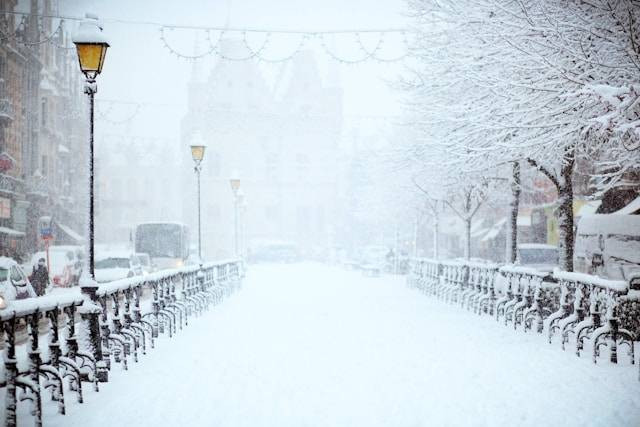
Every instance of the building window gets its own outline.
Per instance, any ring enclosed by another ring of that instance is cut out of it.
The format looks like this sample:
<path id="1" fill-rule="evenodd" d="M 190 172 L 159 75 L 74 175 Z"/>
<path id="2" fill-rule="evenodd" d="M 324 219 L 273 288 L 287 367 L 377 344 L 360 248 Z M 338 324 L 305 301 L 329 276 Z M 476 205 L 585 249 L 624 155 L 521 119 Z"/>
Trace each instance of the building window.
<path id="1" fill-rule="evenodd" d="M 0 196 L 0 218 L 4 219 L 8 219 L 11 218 L 11 200 L 6 198 L 1 198 Z"/>
<path id="2" fill-rule="evenodd" d="M 48 160 L 46 155 L 43 155 L 41 159 L 41 172 L 43 176 L 47 176 L 48 174 Z"/>
<path id="3" fill-rule="evenodd" d="M 41 124 L 43 127 L 46 126 L 47 120 L 47 99 L 45 98 L 43 98 L 41 104 Z"/>

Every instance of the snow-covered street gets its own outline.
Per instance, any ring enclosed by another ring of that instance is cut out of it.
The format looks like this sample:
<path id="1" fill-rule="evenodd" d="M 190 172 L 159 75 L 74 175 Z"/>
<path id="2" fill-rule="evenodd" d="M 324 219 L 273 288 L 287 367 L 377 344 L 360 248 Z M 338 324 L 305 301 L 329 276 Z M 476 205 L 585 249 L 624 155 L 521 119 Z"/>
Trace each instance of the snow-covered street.
<path id="1" fill-rule="evenodd" d="M 459 426 L 535 425 L 540 426 L 636 426 L 640 424 L 640 386 L 634 366 L 593 365 L 588 357 L 577 359 L 571 351 L 563 352 L 557 344 L 547 345 L 542 336 L 527 335 L 502 326 L 487 316 L 480 317 L 423 295 L 405 286 L 403 277 L 364 278 L 360 273 L 316 264 L 266 265 L 252 266 L 240 291 L 201 317 L 171 339 L 164 338 L 126 374 L 117 365 L 99 393 L 87 390 L 84 404 L 69 404 L 66 416 L 56 415 L 54 405 L 45 405 L 46 425 L 69 426 Z"/>

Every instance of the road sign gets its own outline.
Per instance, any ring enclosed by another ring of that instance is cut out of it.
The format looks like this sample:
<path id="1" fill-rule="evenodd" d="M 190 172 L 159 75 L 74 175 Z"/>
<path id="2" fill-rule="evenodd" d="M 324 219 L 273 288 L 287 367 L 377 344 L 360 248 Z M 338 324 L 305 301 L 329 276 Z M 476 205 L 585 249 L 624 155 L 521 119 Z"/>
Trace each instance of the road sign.
<path id="1" fill-rule="evenodd" d="M 45 227 L 40 229 L 40 235 L 43 240 L 49 240 L 53 239 L 53 233 L 51 228 L 49 227 Z"/>

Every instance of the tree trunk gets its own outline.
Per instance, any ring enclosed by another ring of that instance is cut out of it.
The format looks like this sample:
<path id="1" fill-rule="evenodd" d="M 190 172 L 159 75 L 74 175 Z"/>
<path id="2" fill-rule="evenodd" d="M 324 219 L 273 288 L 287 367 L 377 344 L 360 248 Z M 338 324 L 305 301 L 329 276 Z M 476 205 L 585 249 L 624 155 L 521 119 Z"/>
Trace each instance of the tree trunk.
<path id="1" fill-rule="evenodd" d="M 510 201 L 510 217 L 507 224 L 506 253 L 506 262 L 512 264 L 516 262 L 517 256 L 517 238 L 518 236 L 517 221 L 521 191 L 520 180 L 520 163 L 515 161 L 512 165 L 512 180 L 511 185 L 512 197 Z"/>
<path id="2" fill-rule="evenodd" d="M 575 160 L 575 149 L 570 149 L 565 153 L 558 181 L 558 198 L 559 206 L 557 210 L 559 246 L 560 268 L 565 271 L 573 271 L 574 233 L 573 194 L 572 178 Z"/>
<path id="3" fill-rule="evenodd" d="M 433 223 L 433 258 L 438 260 L 439 256 L 439 217 L 438 213 L 434 210 Z"/>
<path id="4" fill-rule="evenodd" d="M 416 217 L 414 226 L 413 241 L 413 257 L 417 259 L 418 253 L 418 240 L 419 228 L 420 212 L 418 209 L 416 212 Z"/>
<path id="5" fill-rule="evenodd" d="M 469 218 L 464 220 L 465 224 L 465 235 L 464 258 L 468 260 L 470 259 L 471 255 L 471 218 Z"/>

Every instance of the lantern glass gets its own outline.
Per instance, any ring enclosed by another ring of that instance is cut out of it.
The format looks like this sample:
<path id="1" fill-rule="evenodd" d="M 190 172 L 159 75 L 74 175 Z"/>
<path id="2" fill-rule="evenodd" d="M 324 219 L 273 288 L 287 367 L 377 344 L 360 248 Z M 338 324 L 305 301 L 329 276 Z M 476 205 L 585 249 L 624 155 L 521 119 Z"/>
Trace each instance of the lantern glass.
<path id="1" fill-rule="evenodd" d="M 202 145 L 191 145 L 191 151 L 193 160 L 197 162 L 201 162 L 203 159 L 206 146 Z"/>
<path id="2" fill-rule="evenodd" d="M 238 178 L 231 178 L 230 181 L 231 189 L 234 191 L 238 191 L 240 187 L 240 179 Z"/>
<path id="3" fill-rule="evenodd" d="M 106 43 L 85 43 L 77 42 L 76 47 L 81 71 L 86 75 L 94 77 L 101 73 L 107 49 L 110 46 Z"/>

